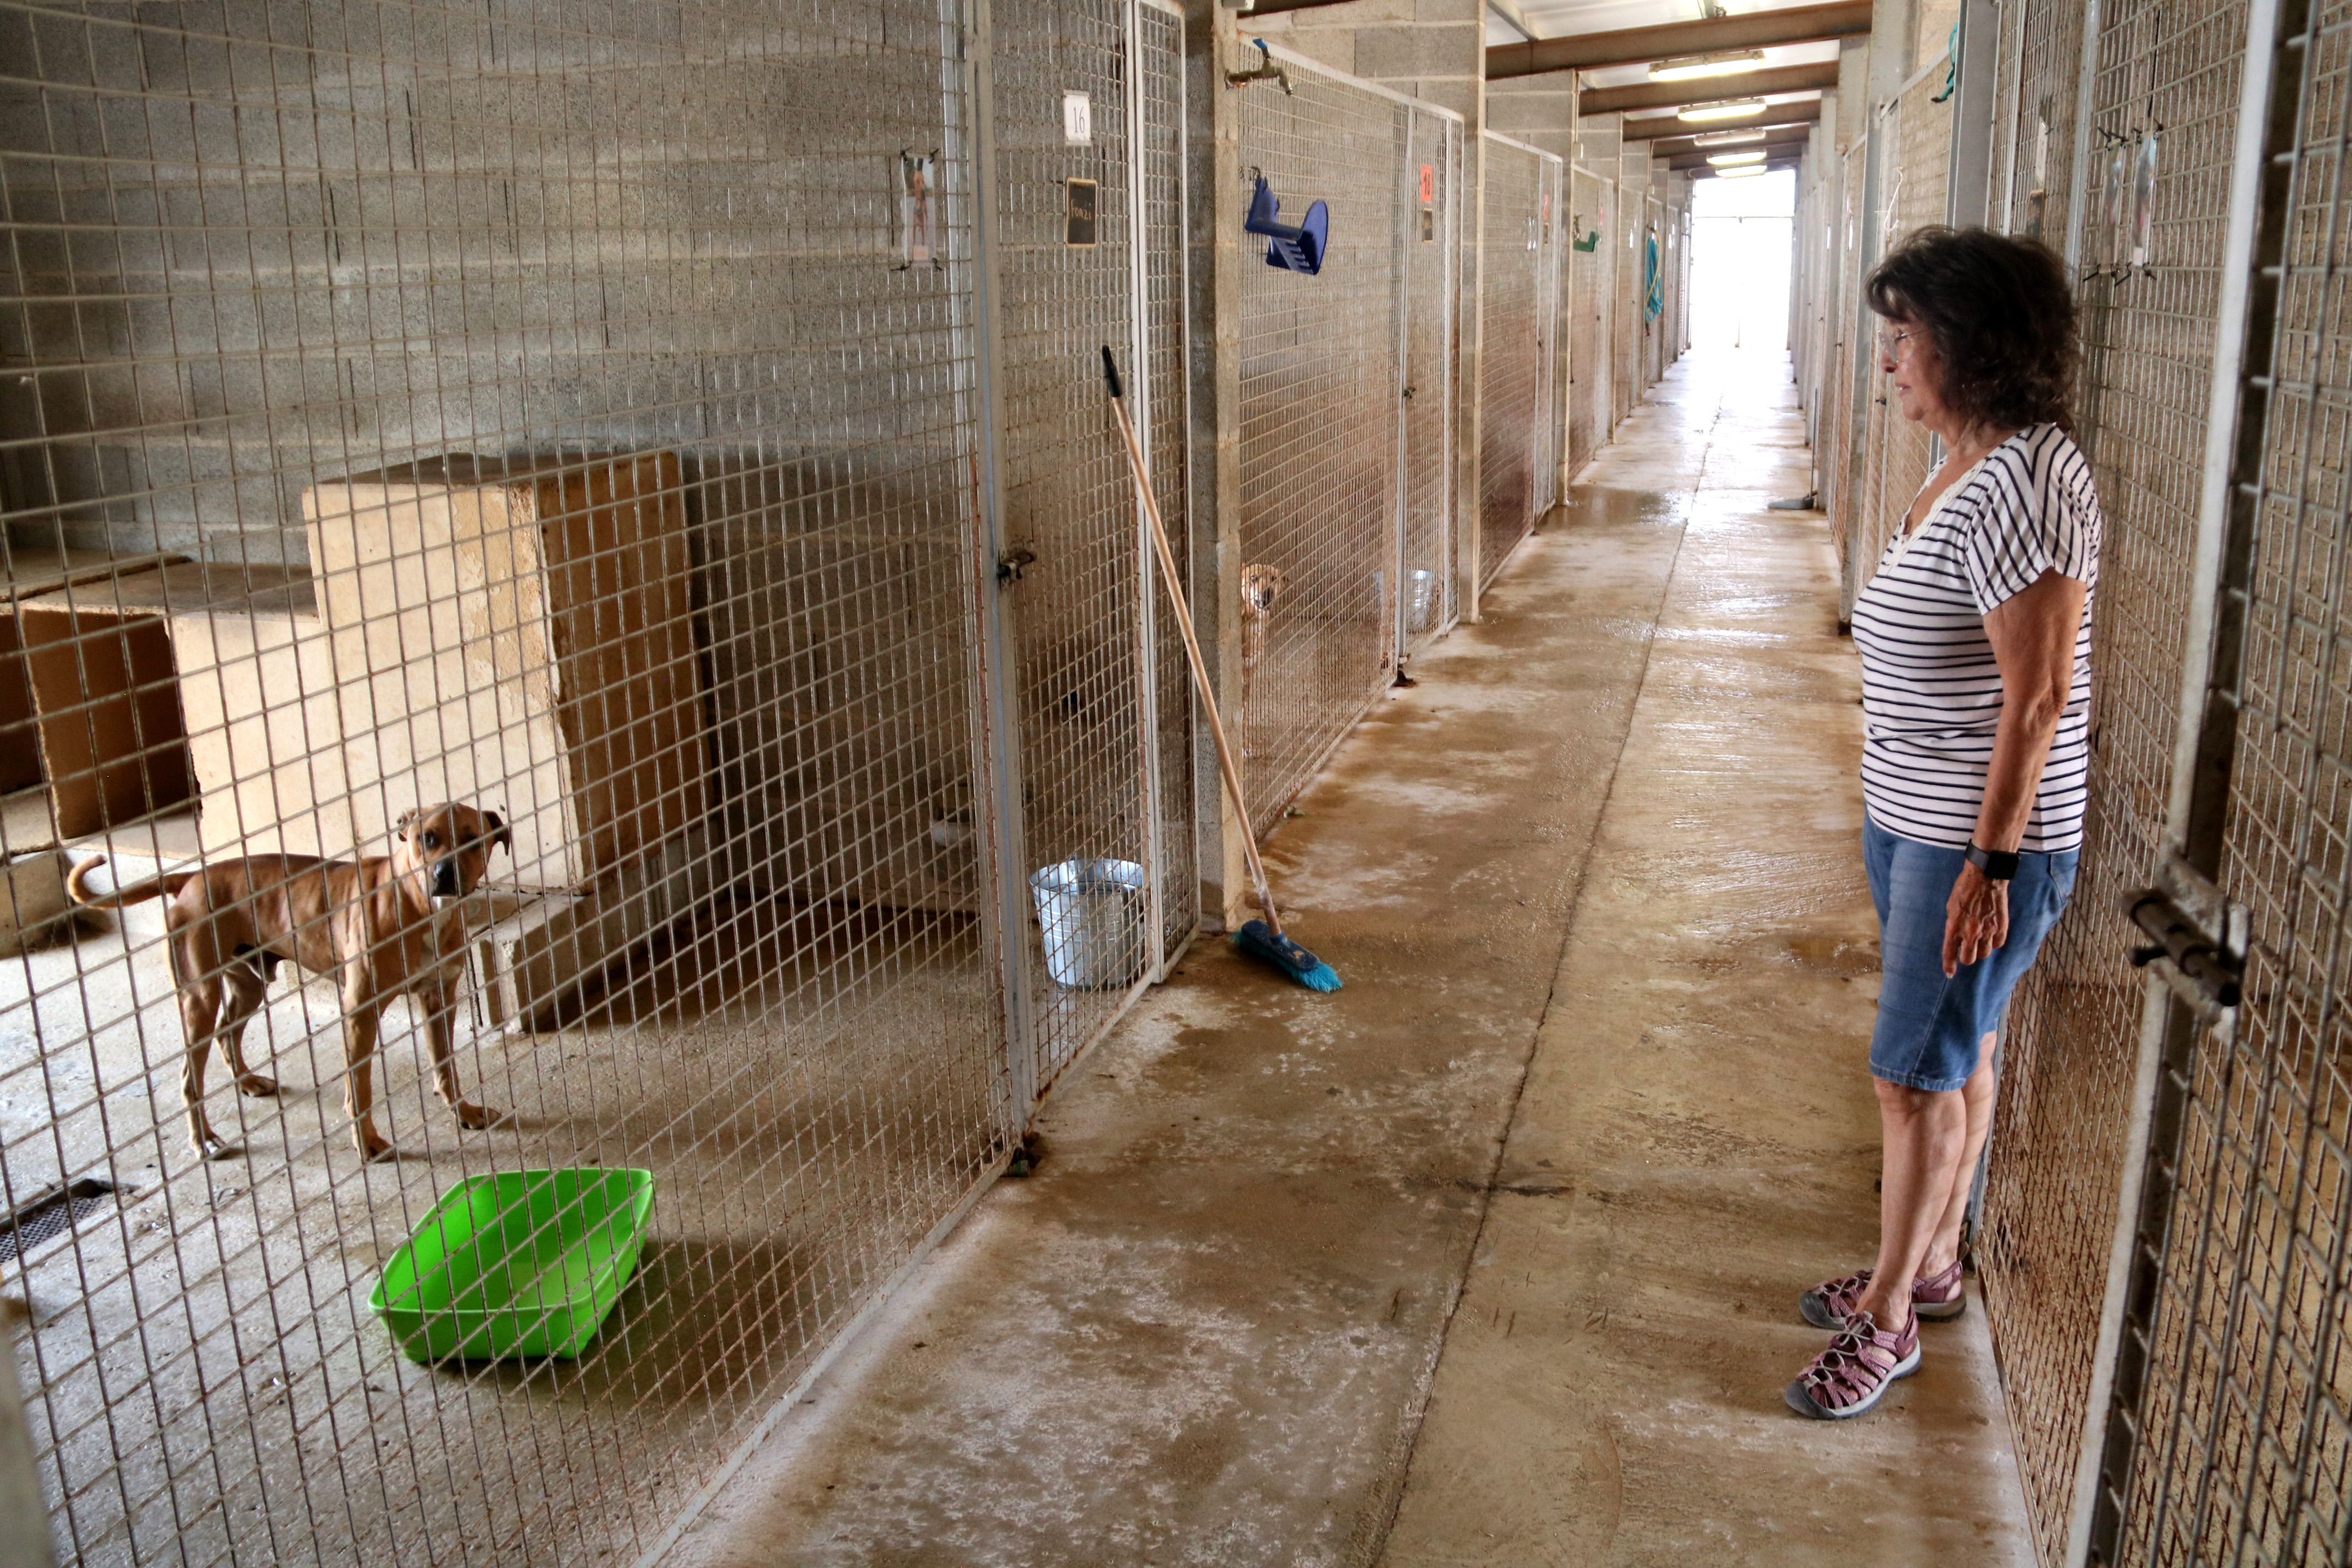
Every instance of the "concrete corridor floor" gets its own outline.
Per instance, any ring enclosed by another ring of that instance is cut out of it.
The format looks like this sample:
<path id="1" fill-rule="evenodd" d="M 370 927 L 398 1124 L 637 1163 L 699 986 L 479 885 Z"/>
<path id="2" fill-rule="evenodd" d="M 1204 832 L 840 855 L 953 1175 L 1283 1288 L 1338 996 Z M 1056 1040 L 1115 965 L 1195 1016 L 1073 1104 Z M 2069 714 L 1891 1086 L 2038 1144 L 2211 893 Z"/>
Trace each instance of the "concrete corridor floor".
<path id="1" fill-rule="evenodd" d="M 693 1565 L 1446 1564 L 2024 1563 L 2031 1557 L 1981 1313 L 1930 1330 L 1926 1365 L 1865 1422 L 1815 1426 L 1785 1411 L 1780 1390 L 1823 1339 L 1794 1316 L 1801 1287 L 1867 1259 L 1875 1232 L 1876 1121 L 1865 1067 L 1876 945 L 1860 862 L 1858 666 L 1835 632 L 1833 563 L 1820 514 L 1763 510 L 1805 485 L 1801 431 L 1780 357 L 1727 355 L 1678 365 L 1490 593 L 1484 616 L 1416 662 L 1420 683 L 1370 714 L 1269 848 L 1296 929 L 1348 982 L 1331 997 L 1290 987 L 1206 942 L 1055 1090 L 1038 1174 L 996 1186 L 759 1449 L 672 1556 Z"/>

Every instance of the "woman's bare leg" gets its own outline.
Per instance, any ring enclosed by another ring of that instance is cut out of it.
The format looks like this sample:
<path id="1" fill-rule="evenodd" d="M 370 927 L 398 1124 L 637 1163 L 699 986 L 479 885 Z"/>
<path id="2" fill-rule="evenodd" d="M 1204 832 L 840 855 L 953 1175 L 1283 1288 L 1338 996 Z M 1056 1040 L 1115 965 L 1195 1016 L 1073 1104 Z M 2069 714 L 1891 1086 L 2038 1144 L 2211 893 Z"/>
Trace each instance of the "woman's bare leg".
<path id="1" fill-rule="evenodd" d="M 1900 1331 L 1911 1320 L 1911 1287 L 1940 1228 L 1951 1198 L 1953 1176 L 1969 1139 L 1969 1118 L 1964 1090 L 1922 1091 L 1874 1079 L 1882 1116 L 1883 1144 L 1881 1244 L 1870 1283 L 1856 1301 L 1856 1310 L 1870 1312 L 1880 1330 Z"/>
<path id="2" fill-rule="evenodd" d="M 1987 1139 L 1997 1097 L 1997 1078 L 1992 1065 L 1998 1037 L 1989 1033 L 1981 1039 L 1978 1065 L 1961 1091 L 1967 1109 L 1967 1136 L 1943 1217 L 1920 1268 L 1921 1276 L 1932 1276 L 1948 1268 L 1958 1257 L 1970 1192 Z"/>

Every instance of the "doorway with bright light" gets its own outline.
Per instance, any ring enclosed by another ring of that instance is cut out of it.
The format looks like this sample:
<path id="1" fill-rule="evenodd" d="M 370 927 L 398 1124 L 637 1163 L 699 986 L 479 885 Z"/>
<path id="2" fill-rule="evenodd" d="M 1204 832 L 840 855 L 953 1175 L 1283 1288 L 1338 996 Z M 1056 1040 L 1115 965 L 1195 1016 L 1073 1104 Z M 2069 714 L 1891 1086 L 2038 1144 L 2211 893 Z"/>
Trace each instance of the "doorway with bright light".
<path id="1" fill-rule="evenodd" d="M 1777 350 L 1789 346 L 1790 293 L 1795 181 L 1792 171 L 1777 170 L 1752 175 L 1720 175 L 1692 182 L 1691 339 L 1693 349 Z"/>

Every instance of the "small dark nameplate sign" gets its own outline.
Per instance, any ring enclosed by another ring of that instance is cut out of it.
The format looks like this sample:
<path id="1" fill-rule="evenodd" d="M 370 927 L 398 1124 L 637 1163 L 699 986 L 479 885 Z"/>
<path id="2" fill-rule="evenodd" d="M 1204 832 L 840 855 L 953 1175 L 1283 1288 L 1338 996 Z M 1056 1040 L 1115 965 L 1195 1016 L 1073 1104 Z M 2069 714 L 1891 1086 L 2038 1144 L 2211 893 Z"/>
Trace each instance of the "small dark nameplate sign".
<path id="1" fill-rule="evenodd" d="M 1066 182 L 1066 245 L 1076 247 L 1093 247 L 1097 244 L 1098 182 L 1086 179 L 1070 179 Z"/>

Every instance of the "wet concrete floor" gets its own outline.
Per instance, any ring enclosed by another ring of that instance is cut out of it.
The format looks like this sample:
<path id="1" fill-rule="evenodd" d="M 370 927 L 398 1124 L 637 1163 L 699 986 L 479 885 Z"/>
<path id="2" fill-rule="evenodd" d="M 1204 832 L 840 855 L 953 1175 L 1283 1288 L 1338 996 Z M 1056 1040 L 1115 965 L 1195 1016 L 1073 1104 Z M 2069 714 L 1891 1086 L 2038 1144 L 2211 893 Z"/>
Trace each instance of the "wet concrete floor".
<path id="1" fill-rule="evenodd" d="M 696 1568 L 788 1564 L 1583 1564 L 2026 1562 L 2021 1514 L 1980 1314 L 1932 1331 L 1926 1366 L 1869 1421 L 1822 1428 L 1788 1415 L 1780 1391 L 1822 1338 L 1793 1315 L 1801 1287 L 1866 1258 L 1874 1232 L 1875 1121 L 1864 1065 L 1876 952 L 1858 852 L 1858 668 L 1834 631 L 1832 565 L 1819 514 L 1765 511 L 1767 498 L 1802 490 L 1804 455 L 1781 364 L 1736 356 L 1678 366 L 1489 595 L 1486 615 L 1419 661 L 1421 682 L 1370 715 L 1269 847 L 1299 936 L 1338 966 L 1348 988 L 1318 997 L 1204 944 L 1058 1088 L 1042 1124 L 1048 1155 L 1034 1178 L 999 1184 L 761 1448 L 673 1557 Z"/>

